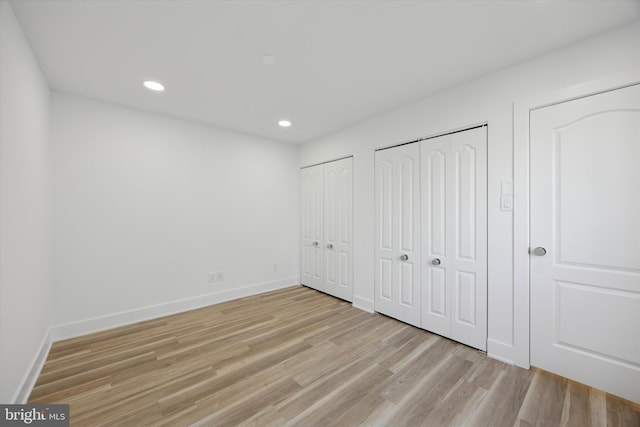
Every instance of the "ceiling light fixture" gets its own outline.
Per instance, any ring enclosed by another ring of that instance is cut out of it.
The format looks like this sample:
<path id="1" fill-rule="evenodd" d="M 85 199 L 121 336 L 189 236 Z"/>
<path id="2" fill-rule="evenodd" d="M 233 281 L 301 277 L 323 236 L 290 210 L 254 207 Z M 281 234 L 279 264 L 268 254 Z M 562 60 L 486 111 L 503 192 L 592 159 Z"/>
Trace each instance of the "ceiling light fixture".
<path id="1" fill-rule="evenodd" d="M 160 83 L 155 81 L 153 81 L 148 80 L 143 82 L 144 86 L 149 89 L 151 90 L 160 92 L 165 90 L 165 86 Z"/>
<path id="2" fill-rule="evenodd" d="M 278 123 L 279 126 L 283 127 L 287 127 L 291 126 L 292 123 L 290 121 L 286 120 L 280 120 Z"/>

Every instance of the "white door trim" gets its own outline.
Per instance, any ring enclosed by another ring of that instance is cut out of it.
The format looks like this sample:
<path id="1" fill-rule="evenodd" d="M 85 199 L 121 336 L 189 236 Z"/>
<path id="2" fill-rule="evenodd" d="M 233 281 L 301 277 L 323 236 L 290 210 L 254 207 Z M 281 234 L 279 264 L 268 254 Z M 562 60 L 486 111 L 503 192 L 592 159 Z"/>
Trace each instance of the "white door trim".
<path id="1" fill-rule="evenodd" d="M 624 71 L 596 80 L 568 87 L 551 92 L 528 97 L 513 103 L 513 161 L 514 199 L 513 232 L 514 326 L 513 362 L 518 366 L 528 369 L 530 365 L 530 331 L 529 270 L 529 202 L 530 198 L 529 189 L 529 147 L 530 111 L 540 108 L 640 83 L 640 62 Z"/>

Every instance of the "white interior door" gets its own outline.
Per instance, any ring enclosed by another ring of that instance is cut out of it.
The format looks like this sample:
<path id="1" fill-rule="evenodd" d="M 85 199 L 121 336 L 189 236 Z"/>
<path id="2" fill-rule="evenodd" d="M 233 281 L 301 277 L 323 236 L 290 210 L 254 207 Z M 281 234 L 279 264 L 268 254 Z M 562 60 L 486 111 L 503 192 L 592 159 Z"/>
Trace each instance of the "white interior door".
<path id="1" fill-rule="evenodd" d="M 301 170 L 302 202 L 302 219 L 301 223 L 302 233 L 301 262 L 301 283 L 318 290 L 324 291 L 322 247 L 323 243 L 322 239 L 323 235 L 322 231 L 323 223 L 323 165 L 312 166 Z"/>
<path id="2" fill-rule="evenodd" d="M 451 337 L 451 313 L 452 293 L 449 266 L 450 262 L 449 258 L 453 221 L 447 219 L 451 209 L 451 196 L 447 190 L 451 181 L 451 135 L 446 135 L 421 142 L 421 202 L 422 246 L 421 281 L 422 285 L 421 300 L 421 327 L 446 337 Z"/>
<path id="3" fill-rule="evenodd" d="M 480 127 L 427 140 L 421 142 L 422 226 L 422 245 L 423 261 L 421 265 L 422 274 L 421 327 L 479 349 L 486 350 L 487 330 L 487 178 L 486 127 Z"/>
<path id="4" fill-rule="evenodd" d="M 636 85 L 531 111 L 530 132 L 530 199 L 531 205 L 530 240 L 532 248 L 539 248 L 530 257 L 531 321 L 531 364 L 640 403 L 640 93 L 640 86 Z"/>
<path id="5" fill-rule="evenodd" d="M 325 275 L 324 292 L 352 302 L 353 294 L 353 199 L 352 157 L 332 162 L 324 164 L 324 260 Z"/>
<path id="6" fill-rule="evenodd" d="M 379 151 L 375 156 L 376 221 L 375 242 L 375 310 L 379 312 L 416 326 L 420 325 L 420 293 L 419 282 L 420 278 L 419 219 L 420 210 L 419 187 L 419 144 L 409 144 Z"/>

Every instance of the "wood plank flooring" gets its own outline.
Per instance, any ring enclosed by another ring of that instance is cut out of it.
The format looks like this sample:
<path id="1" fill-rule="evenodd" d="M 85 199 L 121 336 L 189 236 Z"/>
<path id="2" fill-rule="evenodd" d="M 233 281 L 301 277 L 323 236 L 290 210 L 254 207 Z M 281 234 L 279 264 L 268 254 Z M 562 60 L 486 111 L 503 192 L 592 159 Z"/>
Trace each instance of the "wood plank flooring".
<path id="1" fill-rule="evenodd" d="M 481 352 L 386 317 L 363 312 L 342 301 L 304 287 L 294 287 L 55 343 L 30 398 L 30 403 L 70 403 L 71 425 L 82 426 L 237 426 L 527 426 L 640 426 L 640 406 L 542 371 L 520 369 L 489 358 Z"/>

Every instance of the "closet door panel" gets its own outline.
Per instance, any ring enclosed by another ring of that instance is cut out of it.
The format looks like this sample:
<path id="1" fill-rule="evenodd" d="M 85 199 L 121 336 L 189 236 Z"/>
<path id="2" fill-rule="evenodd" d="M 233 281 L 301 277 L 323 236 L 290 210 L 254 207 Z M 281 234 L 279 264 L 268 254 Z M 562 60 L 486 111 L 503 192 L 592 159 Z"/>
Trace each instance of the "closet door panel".
<path id="1" fill-rule="evenodd" d="M 392 290 L 394 270 L 393 259 L 396 255 L 394 248 L 394 191 L 394 158 L 386 151 L 376 153 L 376 180 L 377 214 L 377 226 L 376 241 L 377 251 L 376 256 L 378 267 L 376 277 L 378 284 L 375 303 L 377 311 L 381 307 L 391 306 L 393 302 L 393 295 Z"/>
<path id="2" fill-rule="evenodd" d="M 420 206 L 419 201 L 419 172 L 420 164 L 418 144 L 410 144 L 376 152 L 376 240 L 375 310 L 413 325 L 419 325 L 420 320 L 419 277 L 420 279 L 419 262 L 420 258 L 419 237 Z"/>
<path id="3" fill-rule="evenodd" d="M 301 280 L 302 284 L 306 285 L 319 290 L 324 290 L 322 246 L 323 208 L 323 169 L 322 165 L 315 166 L 301 169 L 302 191 L 302 219 L 301 223 L 302 233 Z"/>
<path id="4" fill-rule="evenodd" d="M 353 191 L 352 157 L 324 164 L 324 246 L 323 250 L 325 255 L 325 292 L 351 302 L 353 293 Z"/>
<path id="5" fill-rule="evenodd" d="M 421 327 L 444 336 L 451 336 L 451 284 L 448 275 L 450 244 L 447 239 L 451 232 L 452 221 L 448 220 L 450 200 L 450 195 L 447 190 L 450 180 L 450 149 L 451 136 L 447 135 L 421 142 L 421 186 L 422 244 L 421 282 L 423 291 L 421 301 Z"/>
<path id="6" fill-rule="evenodd" d="M 453 197 L 453 218 L 455 222 L 451 242 L 455 256 L 452 256 L 450 280 L 454 283 L 453 290 L 453 318 L 451 333 L 452 338 L 468 345 L 485 350 L 486 346 L 487 294 L 487 213 L 486 126 L 451 135 L 453 182 L 451 190 Z"/>
<path id="7" fill-rule="evenodd" d="M 336 201 L 338 189 L 337 171 L 326 164 L 323 169 L 324 179 L 324 238 L 325 248 L 323 248 L 325 273 L 325 292 L 329 292 L 329 289 L 333 289 L 337 286 L 336 255 L 334 245 L 336 245 L 338 228 L 339 216 L 337 210 L 337 205 Z"/>

